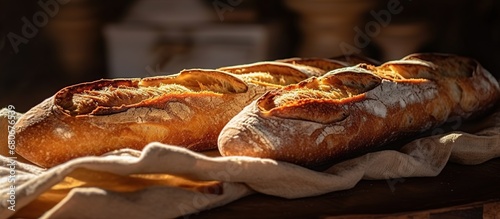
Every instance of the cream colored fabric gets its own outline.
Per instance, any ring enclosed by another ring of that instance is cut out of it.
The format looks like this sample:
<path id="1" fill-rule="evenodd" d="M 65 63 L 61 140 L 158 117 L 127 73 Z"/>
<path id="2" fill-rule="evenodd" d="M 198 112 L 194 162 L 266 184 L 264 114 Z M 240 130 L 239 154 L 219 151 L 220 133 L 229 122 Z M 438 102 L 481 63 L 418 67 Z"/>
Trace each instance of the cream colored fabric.
<path id="1" fill-rule="evenodd" d="M 10 158 L 2 151 L 0 173 L 0 218 L 7 218 L 14 215 L 19 217 L 68 218 L 171 218 L 194 213 L 226 204 L 255 192 L 287 198 L 308 197 L 351 188 L 362 179 L 371 180 L 387 180 L 404 177 L 430 177 L 438 175 L 448 161 L 466 164 L 478 164 L 500 156 L 500 113 L 496 113 L 479 125 L 481 129 L 473 134 L 456 131 L 418 139 L 406 145 L 399 151 L 389 150 L 371 153 L 335 165 L 322 172 L 313 171 L 293 164 L 273 160 L 247 157 L 210 157 L 181 148 L 157 143 L 150 143 L 142 152 L 128 149 L 112 152 L 100 157 L 88 157 L 80 158 L 47 170 L 18 161 L 15 166 L 16 174 L 15 211 L 9 210 L 8 195 L 10 183 L 8 182 Z M 0 132 L 6 133 L 5 110 L 0 112 Z M 0 147 L 8 147 L 3 138 Z"/>

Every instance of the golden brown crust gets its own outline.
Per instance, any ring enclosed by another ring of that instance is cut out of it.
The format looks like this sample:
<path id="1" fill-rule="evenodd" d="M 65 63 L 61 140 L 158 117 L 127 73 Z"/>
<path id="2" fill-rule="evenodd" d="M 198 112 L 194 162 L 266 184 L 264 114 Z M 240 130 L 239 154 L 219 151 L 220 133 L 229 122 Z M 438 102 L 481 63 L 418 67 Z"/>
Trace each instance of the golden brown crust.
<path id="1" fill-rule="evenodd" d="M 249 64 L 239 65 L 219 68 L 218 70 L 223 71 L 230 72 L 236 74 L 243 74 L 257 72 L 279 72 L 283 74 L 295 77 L 301 78 L 302 80 L 312 76 L 318 76 L 322 75 L 325 71 L 315 67 L 298 64 L 293 64 L 281 62 L 271 61 L 265 62 L 260 62 Z"/>
<path id="2" fill-rule="evenodd" d="M 222 72 L 211 75 L 212 71 L 192 70 L 178 75 L 144 80 L 134 79 L 103 80 L 75 85 L 62 89 L 53 96 L 29 111 L 16 123 L 17 152 L 24 157 L 44 167 L 49 167 L 76 157 L 101 154 L 114 150 L 124 148 L 142 149 L 147 143 L 155 141 L 182 146 L 195 150 L 206 150 L 216 147 L 216 137 L 227 121 L 250 102 L 270 88 L 247 83 L 232 75 Z M 198 77 L 198 81 L 192 78 L 186 80 L 186 77 Z"/>
<path id="3" fill-rule="evenodd" d="M 314 67 L 320 69 L 321 69 L 327 72 L 336 69 L 344 67 L 351 66 L 349 63 L 336 60 L 332 59 L 316 58 L 302 58 L 294 57 L 296 58 L 281 59 L 275 61 L 280 62 L 287 63 L 297 65 L 302 65 Z"/>
<path id="4" fill-rule="evenodd" d="M 351 55 L 342 55 L 335 57 L 331 58 L 334 60 L 335 60 L 346 63 L 350 66 L 353 66 L 359 64 L 366 64 L 375 65 L 377 66 L 381 64 L 379 61 L 367 57 L 362 55 L 353 54 Z"/>
<path id="5" fill-rule="evenodd" d="M 357 153 L 369 149 L 375 148 L 385 143 L 413 133 L 417 133 L 443 123 L 451 116 L 467 118 L 492 106 L 498 99 L 500 94 L 498 83 L 481 65 L 474 60 L 462 57 L 439 54 L 413 54 L 398 61 L 388 62 L 378 67 L 364 64 L 335 70 L 321 77 L 309 79 L 296 85 L 291 85 L 268 93 L 249 105 L 226 125 L 219 136 L 219 150 L 223 156 L 239 155 L 271 158 L 306 165 L 312 165 Z"/>
<path id="6" fill-rule="evenodd" d="M 347 56 L 340 56 L 332 59 L 322 58 L 299 58 L 299 57 L 283 59 L 276 60 L 277 62 L 281 62 L 296 65 L 301 65 L 308 66 L 316 68 L 321 69 L 327 72 L 333 70 L 344 67 L 353 66 L 358 64 L 362 64 L 379 65 L 380 62 L 363 56 L 355 55 L 349 55 Z M 319 76 L 318 74 L 314 76 Z"/>
<path id="7" fill-rule="evenodd" d="M 325 70 L 305 65 L 276 62 L 261 62 L 246 65 L 225 67 L 216 70 L 202 69 L 189 69 L 174 75 L 144 78 L 118 79 L 106 79 L 73 85 L 62 89 L 53 96 L 27 112 L 16 125 L 17 151 L 20 155 L 41 166 L 50 167 L 77 157 L 96 155 L 123 148 L 141 149 L 149 142 L 156 141 L 185 147 L 196 151 L 212 149 L 216 149 L 218 135 L 225 124 L 245 106 L 267 91 L 301 81 L 311 76 L 325 74 Z"/>

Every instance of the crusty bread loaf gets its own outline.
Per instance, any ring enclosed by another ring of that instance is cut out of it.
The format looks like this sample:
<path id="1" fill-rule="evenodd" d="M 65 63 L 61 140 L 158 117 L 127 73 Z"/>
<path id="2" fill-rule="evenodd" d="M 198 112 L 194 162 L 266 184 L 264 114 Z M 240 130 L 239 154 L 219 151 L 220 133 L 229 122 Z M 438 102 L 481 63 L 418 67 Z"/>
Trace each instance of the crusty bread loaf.
<path id="1" fill-rule="evenodd" d="M 378 66 L 364 64 L 334 70 L 320 77 L 313 77 L 294 85 L 290 85 L 267 93 L 246 107 L 227 124 L 221 132 L 218 141 L 220 153 L 225 156 L 238 155 L 270 158 L 305 165 L 315 165 L 325 162 L 333 162 L 337 159 L 378 147 L 386 143 L 408 135 L 418 133 L 444 123 L 450 116 L 459 116 L 465 119 L 494 105 L 498 100 L 500 91 L 497 80 L 475 60 L 463 57 L 443 54 L 414 54 L 397 61 L 388 62 Z"/>
<path id="2" fill-rule="evenodd" d="M 297 58 L 299 57 L 276 60 L 276 61 L 280 62 L 310 66 L 322 69 L 326 71 L 329 71 L 337 69 L 343 66 L 353 66 L 359 64 L 363 64 L 380 65 L 380 62 L 370 58 L 358 55 L 350 55 L 346 56 L 339 56 L 332 59 L 322 58 Z"/>
<path id="3" fill-rule="evenodd" d="M 21 117 L 16 125 L 16 153 L 41 166 L 49 167 L 77 157 L 102 154 L 114 150 L 124 148 L 142 149 L 147 143 L 155 141 L 181 146 L 198 151 L 217 148 L 217 136 L 225 124 L 245 106 L 267 91 L 298 82 L 310 77 L 325 74 L 325 70 L 311 66 L 273 61 L 275 62 L 262 62 L 241 66 L 226 67 L 217 70 L 197 69 L 185 70 L 176 75 L 152 77 L 140 79 L 105 79 L 66 87 L 30 110 Z M 324 65 L 333 62 L 343 67 L 349 64 L 330 60 L 317 60 Z"/>

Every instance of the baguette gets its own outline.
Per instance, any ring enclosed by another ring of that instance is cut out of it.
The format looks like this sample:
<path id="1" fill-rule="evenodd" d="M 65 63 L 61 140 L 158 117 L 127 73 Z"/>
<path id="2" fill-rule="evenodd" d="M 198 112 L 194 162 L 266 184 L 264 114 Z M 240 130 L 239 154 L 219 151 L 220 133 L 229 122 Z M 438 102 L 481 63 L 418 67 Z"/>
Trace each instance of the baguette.
<path id="1" fill-rule="evenodd" d="M 21 117 L 15 126 L 16 133 L 17 153 L 32 162 L 44 167 L 50 167 L 77 157 L 92 155 L 100 155 L 113 150 L 124 148 L 141 149 L 147 144 L 154 141 L 185 147 L 197 151 L 217 149 L 217 138 L 224 125 L 245 106 L 266 92 L 287 85 L 299 82 L 314 75 L 318 76 L 324 74 L 325 70 L 310 66 L 274 61 L 276 62 L 261 62 L 248 65 L 227 67 L 214 70 L 202 69 L 185 70 L 176 75 L 125 79 L 105 79 L 66 87 L 27 112 Z M 336 62 L 341 67 L 345 67 L 348 63 Z M 318 60 L 328 66 L 329 60 Z"/>
<path id="2" fill-rule="evenodd" d="M 320 58 L 291 58 L 276 60 L 276 61 L 280 62 L 310 66 L 322 69 L 326 71 L 329 71 L 348 66 L 353 66 L 359 64 L 363 64 L 380 65 L 380 62 L 373 59 L 362 56 L 356 55 L 352 55 L 348 56 L 342 56 L 336 57 L 332 59 Z"/>
<path id="3" fill-rule="evenodd" d="M 218 145 L 220 153 L 224 156 L 249 156 L 275 159 L 307 166 L 312 166 L 327 162 L 335 162 L 340 159 L 375 149 L 386 143 L 430 129 L 444 123 L 448 118 L 457 116 L 466 119 L 485 111 L 497 102 L 500 92 L 497 80 L 474 59 L 444 54 L 412 54 L 400 60 L 387 62 L 379 66 L 364 64 L 334 70 L 320 77 L 313 77 L 299 83 L 268 92 L 257 100 L 253 102 L 228 122 L 219 135 Z"/>

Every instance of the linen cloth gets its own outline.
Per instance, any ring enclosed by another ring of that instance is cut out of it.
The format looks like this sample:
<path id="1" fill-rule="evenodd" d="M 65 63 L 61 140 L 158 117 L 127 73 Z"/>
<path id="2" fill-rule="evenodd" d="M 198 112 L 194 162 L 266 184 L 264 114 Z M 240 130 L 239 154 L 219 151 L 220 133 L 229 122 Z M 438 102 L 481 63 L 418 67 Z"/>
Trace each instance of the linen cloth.
<path id="1" fill-rule="evenodd" d="M 470 165 L 479 164 L 500 156 L 500 112 L 495 112 L 485 119 L 462 131 L 443 132 L 440 128 L 435 129 L 432 136 L 415 139 L 398 150 L 386 150 L 370 153 L 335 164 L 323 171 L 316 171 L 292 164 L 275 160 L 238 156 L 225 157 L 209 156 L 179 147 L 153 142 L 149 144 L 141 151 L 126 149 L 115 151 L 102 156 L 78 158 L 49 169 L 44 169 L 30 163 L 18 155 L 9 155 L 7 141 L 7 109 L 1 109 L 0 114 L 0 185 L 0 218 L 18 217 L 27 218 L 172 218 L 184 216 L 226 204 L 256 192 L 290 199 L 313 196 L 353 188 L 361 180 L 387 180 L 404 177 L 430 177 L 438 175 L 448 162 L 453 162 Z M 12 194 L 11 186 L 15 186 L 15 207 L 8 201 Z M 13 162 L 15 173 L 11 174 Z M 10 181 L 15 175 L 15 183 Z M 457 125 L 463 121 L 457 120 Z"/>

